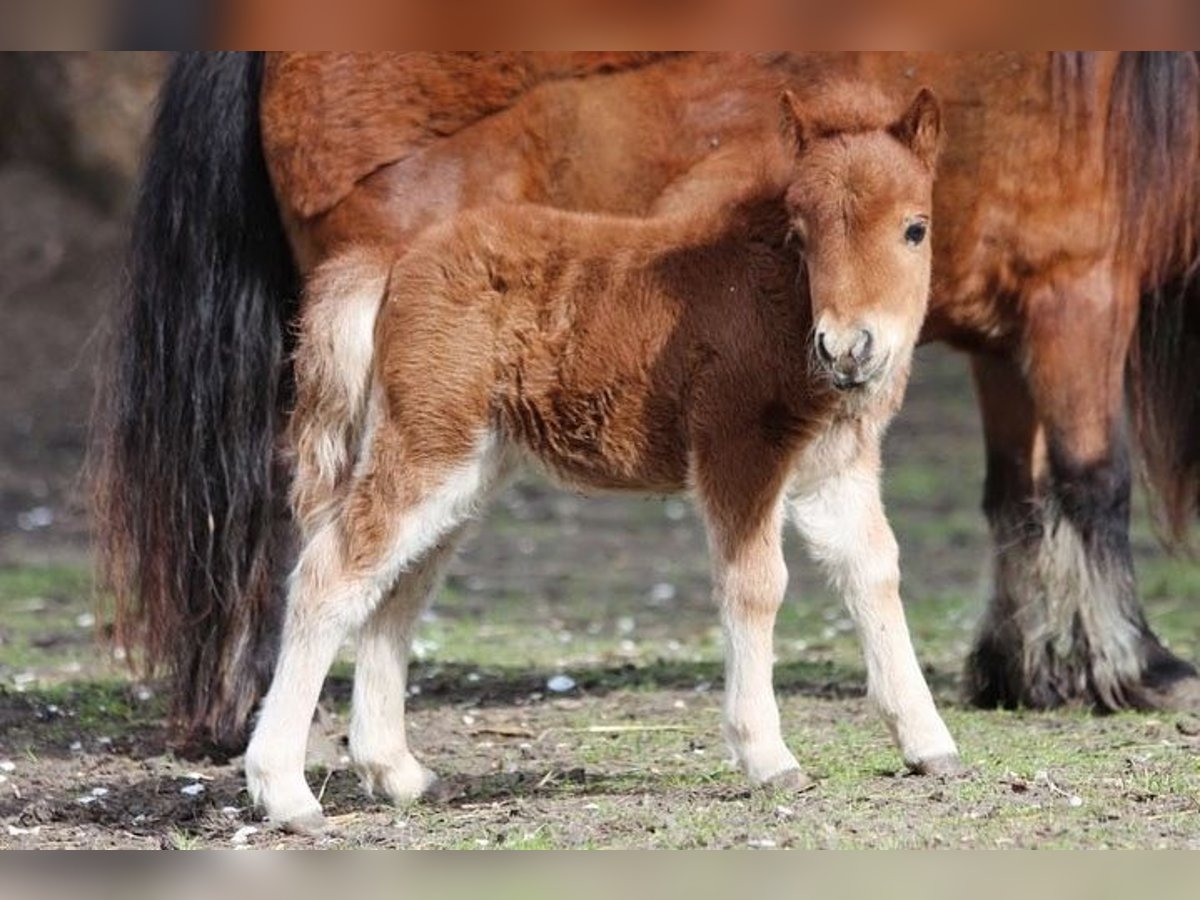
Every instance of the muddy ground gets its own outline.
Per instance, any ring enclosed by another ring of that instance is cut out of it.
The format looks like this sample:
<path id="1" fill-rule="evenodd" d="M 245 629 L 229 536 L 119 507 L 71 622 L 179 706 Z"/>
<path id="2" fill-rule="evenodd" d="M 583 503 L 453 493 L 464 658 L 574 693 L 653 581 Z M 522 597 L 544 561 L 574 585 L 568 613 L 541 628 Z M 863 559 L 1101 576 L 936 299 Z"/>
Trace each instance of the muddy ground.
<path id="1" fill-rule="evenodd" d="M 846 614 L 791 545 L 792 582 L 778 631 L 779 683 L 785 733 L 818 785 L 802 795 L 747 791 L 719 740 L 720 655 L 701 532 L 687 506 L 677 501 L 575 497 L 531 479 L 519 483 L 498 502 L 458 557 L 442 598 L 424 623 L 413 670 L 412 743 L 425 762 L 445 777 L 437 796 L 407 809 L 394 809 L 364 796 L 346 765 L 344 739 L 351 650 L 331 678 L 309 775 L 336 827 L 325 838 L 294 838 L 270 831 L 248 805 L 237 761 L 179 759 L 162 728 L 161 687 L 136 680 L 97 638 L 107 623 L 94 612 L 79 476 L 99 320 L 115 285 L 122 226 L 66 193 L 32 167 L 0 167 L 0 750 L 0 847 L 384 846 L 389 847 L 1200 847 L 1200 722 L 1188 715 L 1091 716 L 1077 709 L 1045 714 L 978 712 L 958 705 L 959 668 L 979 613 L 987 544 L 978 502 L 982 466 L 978 426 L 963 362 L 940 347 L 921 351 L 911 396 L 888 441 L 887 496 L 903 554 L 906 600 L 918 649 L 972 774 L 950 781 L 906 777 L 881 725 L 864 708 L 862 666 Z M 1136 529 L 1140 582 L 1153 623 L 1183 656 L 1200 658 L 1200 568 L 1160 553 L 1143 518 Z"/>

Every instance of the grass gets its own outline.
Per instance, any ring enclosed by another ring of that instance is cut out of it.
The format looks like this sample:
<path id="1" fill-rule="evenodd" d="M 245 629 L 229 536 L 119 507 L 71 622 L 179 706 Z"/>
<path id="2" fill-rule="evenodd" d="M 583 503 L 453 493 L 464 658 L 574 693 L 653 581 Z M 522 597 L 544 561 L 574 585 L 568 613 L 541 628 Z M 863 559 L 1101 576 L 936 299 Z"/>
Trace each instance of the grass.
<path id="1" fill-rule="evenodd" d="M 91 593 L 89 573 L 83 567 L 61 566 L 0 568 L 0 676 L 0 680 L 9 680 L 32 668 L 44 672 L 52 667 L 65 676 L 77 673 L 84 662 L 95 656 L 92 644 L 94 618 L 88 602 Z"/>
<path id="2" fill-rule="evenodd" d="M 628 627 L 567 605 L 556 606 L 562 628 L 600 621 L 598 632 L 564 642 L 559 629 L 539 627 L 538 605 L 500 598 L 485 626 L 454 609 L 463 599 L 452 594 L 423 631 L 426 658 L 414 667 L 414 742 L 429 763 L 464 780 L 462 791 L 447 801 L 396 811 L 364 799 L 349 773 L 334 771 L 325 798 L 334 816 L 350 816 L 336 844 L 528 849 L 598 846 L 914 847 L 961 846 L 1187 846 L 1200 808 L 1200 743 L 1178 730 L 1176 717 L 1132 714 L 1097 718 L 1081 712 L 980 712 L 955 705 L 954 674 L 971 627 L 966 603 L 949 596 L 911 606 L 913 628 L 943 708 L 974 774 L 946 783 L 904 777 L 888 737 L 859 696 L 864 680 L 856 643 L 832 602 L 793 603 L 780 625 L 779 687 L 785 732 L 803 764 L 820 781 L 817 790 L 797 797 L 747 791 L 719 741 L 719 645 L 701 616 Z M 140 699 L 132 684 L 119 680 L 60 681 L 52 676 L 7 698 L 20 699 L 30 720 L 0 738 L 0 758 L 16 754 L 20 769 L 39 766 L 77 741 L 110 765 L 115 754 L 99 738 L 134 749 L 155 729 L 162 711 L 160 698 Z M 1194 636 L 1197 618 L 1173 585 L 1147 601 L 1157 624 L 1178 645 Z M 227 843 L 231 829 L 254 818 L 247 812 L 215 831 L 207 817 L 165 824 L 165 845 L 181 849 Z M 334 674 L 333 709 L 343 716 L 348 660 Z M 544 681 L 564 671 L 580 686 L 560 696 L 547 692 Z M 37 631 L 29 628 L 14 640 L 25 666 Z M 45 595 L 57 576 L 44 572 L 24 574 Z M 246 799 L 235 782 L 227 798 L 244 811 Z M 55 628 L 72 621 L 66 610 L 54 608 Z M 8 591 L 3 603 L 20 605 L 20 591 Z M 329 773 L 314 769 L 309 776 L 318 787 Z M 263 845 L 294 840 L 254 836 Z M 237 780 L 226 766 L 208 770 Z M 118 765 L 115 781 L 132 776 Z"/>

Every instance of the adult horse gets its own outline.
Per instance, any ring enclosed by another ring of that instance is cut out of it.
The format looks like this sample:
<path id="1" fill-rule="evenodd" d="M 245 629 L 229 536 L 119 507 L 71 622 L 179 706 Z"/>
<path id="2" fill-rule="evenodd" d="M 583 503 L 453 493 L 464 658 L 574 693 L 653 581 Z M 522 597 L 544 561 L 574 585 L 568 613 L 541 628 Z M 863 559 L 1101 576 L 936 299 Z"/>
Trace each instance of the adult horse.
<path id="1" fill-rule="evenodd" d="M 897 96 L 929 83 L 946 102 L 947 148 L 936 194 L 935 284 L 923 337 L 971 352 L 987 447 L 985 505 L 995 544 L 994 588 L 965 676 L 970 698 L 982 705 L 1050 706 L 1077 701 L 1103 709 L 1200 707 L 1200 677 L 1156 640 L 1136 595 L 1128 533 L 1133 432 L 1174 534 L 1181 536 L 1196 509 L 1200 454 L 1198 319 L 1195 281 L 1200 77 L 1193 54 L 434 54 L 378 55 L 198 55 L 179 58 L 164 89 L 136 219 L 131 284 L 113 380 L 100 426 L 99 521 L 126 637 L 144 641 L 150 660 L 168 663 L 175 677 L 176 719 L 191 733 L 236 746 L 273 663 L 281 577 L 291 553 L 282 501 L 287 474 L 274 449 L 291 391 L 287 352 L 299 276 L 348 244 L 404 245 L 422 226 L 484 202 L 525 200 L 573 209 L 644 214 L 679 209 L 717 182 L 735 182 L 782 84 L 809 95 L 831 77 L 867 78 Z"/>

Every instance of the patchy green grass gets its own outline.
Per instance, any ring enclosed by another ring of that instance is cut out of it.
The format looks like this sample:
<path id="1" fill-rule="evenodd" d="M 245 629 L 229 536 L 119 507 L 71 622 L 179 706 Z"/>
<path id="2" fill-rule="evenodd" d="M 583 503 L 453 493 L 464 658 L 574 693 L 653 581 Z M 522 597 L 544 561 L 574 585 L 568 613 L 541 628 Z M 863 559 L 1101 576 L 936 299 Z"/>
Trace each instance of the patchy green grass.
<path id="1" fill-rule="evenodd" d="M 0 569 L 0 762 L 10 762 L 0 792 L 0 846 L 143 846 L 185 849 L 216 846 L 373 846 L 537 849 L 563 847 L 1200 847 L 1200 722 L 1188 715 L 1092 716 L 1080 711 L 980 712 L 958 704 L 958 676 L 979 610 L 988 541 L 977 501 L 981 473 L 979 435 L 959 363 L 944 354 L 922 354 L 920 381 L 888 444 L 887 502 L 902 548 L 905 595 L 911 630 L 940 704 L 972 773 L 946 781 L 906 776 L 882 724 L 866 709 L 862 660 L 847 614 L 790 541 L 791 586 L 777 629 L 777 683 L 787 739 L 818 784 L 809 792 L 750 791 L 729 762 L 719 735 L 721 644 L 711 603 L 702 530 L 684 503 L 615 498 L 584 500 L 525 480 L 506 495 L 460 554 L 441 598 L 420 629 L 412 680 L 411 742 L 424 761 L 445 777 L 434 798 L 403 810 L 366 798 L 345 763 L 344 735 L 353 655 L 349 648 L 329 681 L 327 728 L 309 774 L 337 829 L 332 836 L 305 840 L 268 831 L 249 807 L 237 765 L 175 758 L 160 727 L 165 703 L 152 686 L 137 685 L 96 642 L 85 569 Z M 1134 530 L 1147 613 L 1162 636 L 1184 657 L 1200 658 L 1200 567 L 1158 552 L 1144 518 Z M 547 689 L 556 675 L 568 675 L 576 685 L 563 693 Z"/>
<path id="2" fill-rule="evenodd" d="M 80 566 L 0 568 L 0 683 L 29 681 L 21 676 L 37 669 L 38 677 L 48 677 L 52 671 L 60 678 L 77 674 L 96 657 L 92 638 L 96 635 L 95 617 L 90 608 L 90 579 L 87 570 Z"/>

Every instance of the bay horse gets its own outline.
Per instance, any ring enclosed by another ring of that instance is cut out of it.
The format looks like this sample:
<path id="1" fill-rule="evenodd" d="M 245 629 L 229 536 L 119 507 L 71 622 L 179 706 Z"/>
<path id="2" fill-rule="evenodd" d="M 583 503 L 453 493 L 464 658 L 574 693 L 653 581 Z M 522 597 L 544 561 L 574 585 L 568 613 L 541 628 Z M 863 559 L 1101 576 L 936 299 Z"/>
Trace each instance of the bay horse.
<path id="1" fill-rule="evenodd" d="M 569 212 L 528 204 L 477 207 L 435 224 L 392 256 L 375 245 L 346 249 L 317 267 L 307 283 L 297 351 L 297 405 L 291 428 L 296 456 L 293 502 L 303 544 L 290 585 L 280 658 L 244 761 L 249 791 L 273 820 L 295 831 L 321 828 L 323 815 L 304 777 L 305 743 L 324 677 L 344 639 L 358 637 L 349 749 L 367 787 L 402 803 L 417 798 L 434 780 L 408 749 L 404 722 L 409 641 L 463 525 L 521 462 L 532 463 L 576 489 L 692 494 L 706 522 L 727 655 L 724 734 L 751 783 L 803 787 L 809 783 L 783 740 L 772 688 L 773 626 L 788 578 L 781 545 L 781 523 L 790 517 L 843 594 L 864 643 L 869 691 L 910 767 L 922 772 L 957 770 L 957 749 L 934 705 L 910 641 L 899 594 L 898 550 L 879 497 L 880 436 L 902 397 L 928 298 L 931 267 L 929 231 L 941 114 L 932 93 L 922 90 L 898 119 L 872 91 L 846 84 L 826 93 L 822 110 L 783 95 L 784 134 L 743 160 L 746 180 L 690 204 L 686 212 L 647 218 Z"/>
<path id="2" fill-rule="evenodd" d="M 1200 682 L 1192 665 L 1168 652 L 1147 624 L 1136 592 L 1129 538 L 1132 437 L 1172 534 L 1182 536 L 1196 509 L 1200 476 L 1200 308 L 1195 280 L 1200 81 L 1194 53 L 774 54 L 183 54 L 165 83 L 136 214 L 129 294 L 118 325 L 119 346 L 97 427 L 97 521 L 125 642 L 141 641 L 151 662 L 167 663 L 174 678 L 175 719 L 183 732 L 237 748 L 274 664 L 283 577 L 294 556 L 285 500 L 289 473 L 277 449 L 293 390 L 290 357 L 301 277 L 348 246 L 401 247 L 424 227 L 476 205 L 527 201 L 573 210 L 655 216 L 683 210 L 715 187 L 742 179 L 748 148 L 762 144 L 781 85 L 813 97 L 829 79 L 863 79 L 896 96 L 928 83 L 943 101 L 948 138 L 936 188 L 933 290 L 922 338 L 970 353 L 988 450 L 984 504 L 994 540 L 993 589 L 965 675 L 969 699 L 986 706 L 1085 704 L 1099 709 L 1200 707 Z"/>

